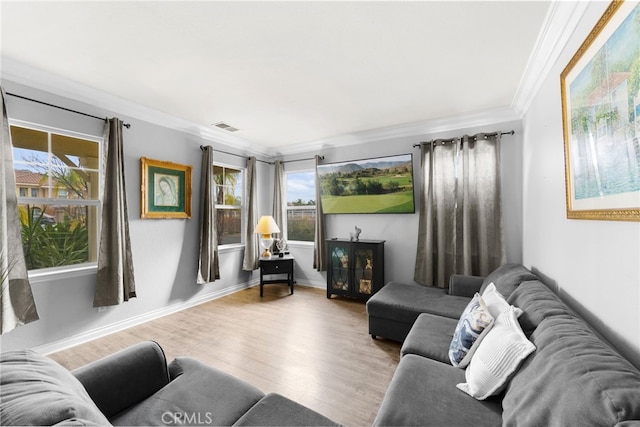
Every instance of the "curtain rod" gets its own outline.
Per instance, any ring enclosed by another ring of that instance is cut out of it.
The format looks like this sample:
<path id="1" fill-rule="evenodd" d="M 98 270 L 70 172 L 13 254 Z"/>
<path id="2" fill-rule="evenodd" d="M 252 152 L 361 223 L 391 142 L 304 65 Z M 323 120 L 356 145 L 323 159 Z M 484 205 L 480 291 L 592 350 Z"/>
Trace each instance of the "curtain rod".
<path id="1" fill-rule="evenodd" d="M 315 156 L 314 158 L 310 158 L 296 159 L 292 160 L 282 161 L 284 163 L 296 162 L 300 161 L 304 161 L 315 160 Z M 321 160 L 324 160 L 324 156 L 319 156 L 320 161 Z"/>
<path id="2" fill-rule="evenodd" d="M 488 133 L 484 135 L 489 136 L 506 135 L 514 135 L 516 131 L 512 130 L 511 131 L 503 132 L 498 132 Z M 418 143 L 413 145 L 414 148 L 419 147 L 423 144 L 434 141 L 432 140 L 430 141 L 426 141 Z M 448 139 L 442 139 L 443 143 L 451 142 L 459 138 L 450 138 Z"/>
<path id="3" fill-rule="evenodd" d="M 215 153 L 216 152 L 222 153 L 238 157 L 245 157 L 247 156 L 220 150 L 214 149 Z M 316 159 L 314 158 L 306 158 L 304 159 L 299 159 L 284 161 L 281 162 L 285 163 L 301 161 L 312 160 Z M 257 159 L 256 158 L 257 161 L 268 164 L 272 165 L 276 162 L 270 162 L 265 160 Z M 204 150 L 205 149 L 205 145 L 201 145 L 199 149 Z M 324 156 L 320 156 L 320 160 L 324 160 Z"/>
<path id="4" fill-rule="evenodd" d="M 37 100 L 20 95 L 15 94 L 7 92 L 6 94 L 15 97 L 29 101 L 41 104 L 47 106 L 59 109 L 97 119 L 103 121 L 107 118 L 93 115 L 75 110 L 64 107 L 59 106 L 45 102 Z M 123 123 L 123 127 L 130 128 L 131 125 L 128 123 Z"/>
<path id="5" fill-rule="evenodd" d="M 248 158 L 248 156 L 234 153 L 216 149 L 212 150 L 219 153 L 222 153 L 238 157 L 241 157 Z M 257 159 L 256 157 L 256 161 L 268 164 L 273 164 L 273 162 L 270 162 L 265 160 Z M 203 152 L 206 147 L 205 145 L 204 145 L 200 145 L 200 148 Z"/>

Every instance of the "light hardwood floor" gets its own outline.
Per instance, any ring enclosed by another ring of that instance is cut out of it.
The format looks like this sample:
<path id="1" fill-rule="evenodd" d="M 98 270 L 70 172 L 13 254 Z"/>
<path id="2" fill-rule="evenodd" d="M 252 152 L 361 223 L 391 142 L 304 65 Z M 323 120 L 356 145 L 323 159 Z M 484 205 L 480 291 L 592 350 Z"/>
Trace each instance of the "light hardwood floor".
<path id="1" fill-rule="evenodd" d="M 399 361 L 400 343 L 381 339 L 373 340 L 368 334 L 365 302 L 338 298 L 327 299 L 325 290 L 301 286 L 296 286 L 294 295 L 289 295 L 287 287 L 278 285 L 264 286 L 264 298 L 259 298 L 259 287 L 253 287 L 147 323 L 50 355 L 54 359 L 70 370 L 143 340 L 155 340 L 162 346 L 169 361 L 178 356 L 190 356 L 253 384 L 264 392 L 277 392 L 305 405 L 346 426 L 363 426 L 372 424 L 385 392 Z"/>

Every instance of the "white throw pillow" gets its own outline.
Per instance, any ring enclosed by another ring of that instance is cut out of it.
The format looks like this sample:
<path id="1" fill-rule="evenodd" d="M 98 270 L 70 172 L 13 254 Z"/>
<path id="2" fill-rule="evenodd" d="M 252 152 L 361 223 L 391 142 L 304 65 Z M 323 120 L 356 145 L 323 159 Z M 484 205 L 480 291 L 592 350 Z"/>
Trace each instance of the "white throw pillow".
<path id="1" fill-rule="evenodd" d="M 482 294 L 482 298 L 491 316 L 495 319 L 502 313 L 508 309 L 510 305 L 502 295 L 497 290 L 494 283 L 492 281 L 487 287 Z M 516 316 L 518 317 L 522 314 L 522 310 L 516 307 Z"/>
<path id="2" fill-rule="evenodd" d="M 493 326 L 478 347 L 465 372 L 466 383 L 457 384 L 457 388 L 479 400 L 483 400 L 493 395 L 499 394 L 527 356 L 537 349 L 525 336 L 518 322 L 514 306 L 509 308 L 495 319 Z"/>

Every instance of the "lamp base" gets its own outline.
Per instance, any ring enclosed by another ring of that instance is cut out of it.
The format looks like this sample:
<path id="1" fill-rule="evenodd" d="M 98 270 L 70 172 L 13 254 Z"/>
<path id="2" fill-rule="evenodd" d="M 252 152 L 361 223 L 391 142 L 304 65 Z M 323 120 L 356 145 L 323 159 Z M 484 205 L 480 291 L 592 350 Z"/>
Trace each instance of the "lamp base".
<path id="1" fill-rule="evenodd" d="M 262 236 L 260 240 L 260 245 L 262 246 L 263 250 L 262 255 L 261 253 L 261 258 L 271 258 L 272 254 L 269 250 L 270 249 L 272 244 L 273 244 L 273 239 L 271 235 L 272 234 L 262 234 Z"/>

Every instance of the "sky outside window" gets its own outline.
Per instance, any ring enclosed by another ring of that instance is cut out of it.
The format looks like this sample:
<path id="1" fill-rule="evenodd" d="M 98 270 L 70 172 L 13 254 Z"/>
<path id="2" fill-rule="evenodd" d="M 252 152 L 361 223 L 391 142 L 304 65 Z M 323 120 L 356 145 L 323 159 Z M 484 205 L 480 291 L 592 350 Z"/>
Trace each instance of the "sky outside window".
<path id="1" fill-rule="evenodd" d="M 309 201 L 315 201 L 315 171 L 307 171 L 303 172 L 287 172 L 287 203 L 294 203 L 299 200 L 305 203 Z"/>

